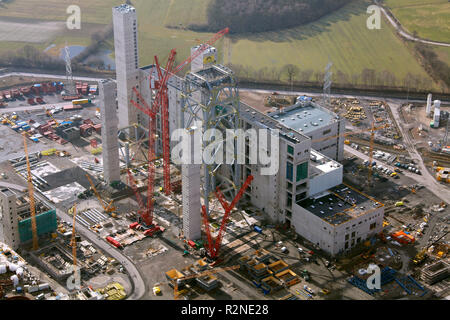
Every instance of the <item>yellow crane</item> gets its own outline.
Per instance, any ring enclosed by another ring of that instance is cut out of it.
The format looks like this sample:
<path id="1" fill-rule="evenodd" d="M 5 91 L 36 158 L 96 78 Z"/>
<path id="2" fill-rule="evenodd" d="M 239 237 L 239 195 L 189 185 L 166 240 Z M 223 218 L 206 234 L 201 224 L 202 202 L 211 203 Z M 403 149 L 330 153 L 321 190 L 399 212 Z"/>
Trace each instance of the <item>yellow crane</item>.
<path id="1" fill-rule="evenodd" d="M 92 189 L 96 195 L 103 208 L 106 213 L 111 214 L 112 217 L 116 217 L 116 215 L 112 212 L 116 211 L 116 207 L 112 206 L 113 202 L 113 200 L 108 204 L 107 202 L 102 199 L 100 195 L 96 189 L 94 184 L 92 180 L 87 173 L 86 176 L 90 184 Z"/>
<path id="2" fill-rule="evenodd" d="M 32 230 L 33 246 L 33 250 L 37 250 L 38 248 L 38 239 L 37 230 L 36 215 L 35 208 L 34 189 L 33 187 L 31 171 L 29 159 L 25 132 L 23 133 L 24 149 L 26 157 L 27 169 L 28 193 L 29 191 L 30 204 L 31 222 Z"/>
<path id="3" fill-rule="evenodd" d="M 172 283 L 174 287 L 174 299 L 179 299 L 180 295 L 181 295 L 178 289 L 179 284 L 182 281 L 190 279 L 197 278 L 214 274 L 236 269 L 240 268 L 239 264 L 234 266 L 220 268 L 216 268 L 196 274 L 186 276 L 178 278 L 173 280 Z"/>
<path id="4" fill-rule="evenodd" d="M 55 126 L 53 127 L 58 127 L 60 124 L 53 116 L 50 111 L 45 108 L 44 109 L 45 111 L 48 116 L 52 118 L 52 119 L 55 123 Z"/>

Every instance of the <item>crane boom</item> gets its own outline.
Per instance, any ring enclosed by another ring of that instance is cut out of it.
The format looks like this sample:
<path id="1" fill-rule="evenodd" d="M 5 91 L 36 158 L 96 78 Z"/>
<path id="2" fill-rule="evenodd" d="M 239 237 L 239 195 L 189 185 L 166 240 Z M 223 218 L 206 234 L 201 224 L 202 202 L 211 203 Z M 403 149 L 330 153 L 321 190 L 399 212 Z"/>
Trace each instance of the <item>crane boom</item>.
<path id="1" fill-rule="evenodd" d="M 138 190 L 134 179 L 132 175 L 130 170 L 127 170 L 129 183 L 131 186 L 135 194 L 140 208 L 138 212 L 141 217 L 144 221 L 147 226 L 151 226 L 152 222 L 148 214 L 148 210 L 145 207 L 141 195 Z"/>
<path id="2" fill-rule="evenodd" d="M 33 247 L 33 251 L 38 249 L 38 244 L 37 225 L 36 218 L 35 205 L 34 190 L 32 180 L 31 169 L 30 165 L 28 152 L 26 139 L 26 135 L 27 134 L 23 133 L 24 149 L 26 158 L 27 168 L 27 173 L 28 189 L 30 201 L 31 224 L 32 228 Z"/>
<path id="3" fill-rule="evenodd" d="M 105 212 L 110 213 L 116 210 L 117 209 L 113 206 L 111 206 L 113 202 L 112 200 L 109 204 L 105 205 L 106 201 L 103 200 L 95 187 L 95 186 L 92 180 L 87 173 L 86 176 L 93 190 L 99 201 L 104 209 Z"/>

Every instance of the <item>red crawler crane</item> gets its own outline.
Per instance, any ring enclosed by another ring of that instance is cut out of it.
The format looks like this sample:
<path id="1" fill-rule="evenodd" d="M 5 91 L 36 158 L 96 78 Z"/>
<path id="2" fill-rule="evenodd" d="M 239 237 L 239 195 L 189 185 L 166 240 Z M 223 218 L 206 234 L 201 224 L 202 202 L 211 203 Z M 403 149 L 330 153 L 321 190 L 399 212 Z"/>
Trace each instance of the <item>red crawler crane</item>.
<path id="1" fill-rule="evenodd" d="M 226 28 L 214 35 L 210 40 L 203 44 L 188 58 L 175 68 L 173 69 L 176 53 L 175 49 L 171 50 L 164 73 L 160 67 L 158 59 L 155 55 L 155 62 L 158 78 L 155 82 L 155 88 L 149 88 L 157 91 L 151 108 L 135 87 L 132 91 L 136 94 L 137 102 L 132 98 L 130 102 L 138 109 L 144 113 L 149 117 L 148 162 L 148 178 L 147 201 L 147 209 L 150 216 L 153 216 L 153 196 L 155 168 L 154 162 L 155 156 L 156 124 L 156 114 L 161 110 L 162 118 L 162 130 L 164 173 L 164 190 L 166 195 L 170 195 L 172 187 L 170 181 L 170 143 L 168 111 L 168 89 L 167 84 L 170 78 L 180 72 L 196 58 L 204 52 L 209 46 L 213 44 L 219 39 L 229 32 L 229 28 Z M 152 70 L 150 73 L 153 76 Z"/>
<path id="2" fill-rule="evenodd" d="M 206 248 L 210 258 L 213 259 L 217 258 L 220 248 L 223 236 L 223 233 L 229 217 L 231 211 L 240 199 L 254 178 L 252 175 L 249 175 L 241 188 L 231 203 L 232 204 L 228 204 L 218 186 L 215 193 L 219 201 L 222 205 L 225 211 L 220 228 L 219 232 L 213 244 L 213 241 L 209 226 L 209 224 L 205 206 L 202 206 L 202 211 L 203 223 L 205 228 L 205 232 L 207 236 L 207 242 Z"/>

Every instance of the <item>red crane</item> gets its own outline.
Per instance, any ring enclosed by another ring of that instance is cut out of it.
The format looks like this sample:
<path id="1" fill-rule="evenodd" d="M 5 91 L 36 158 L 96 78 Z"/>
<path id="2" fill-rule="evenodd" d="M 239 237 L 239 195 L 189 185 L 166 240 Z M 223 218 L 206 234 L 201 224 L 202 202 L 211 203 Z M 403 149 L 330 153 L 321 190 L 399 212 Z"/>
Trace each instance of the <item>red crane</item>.
<path id="1" fill-rule="evenodd" d="M 214 35 L 210 40 L 203 44 L 188 58 L 175 68 L 173 68 L 176 54 L 176 50 L 172 49 L 169 55 L 168 61 L 166 65 L 165 72 L 161 70 L 158 59 L 155 55 L 155 62 L 158 78 L 155 82 L 155 88 L 149 88 L 157 91 L 156 95 L 151 107 L 147 104 L 145 100 L 136 88 L 133 88 L 133 92 L 136 94 L 137 102 L 132 98 L 130 102 L 138 109 L 149 117 L 148 162 L 148 177 L 147 200 L 147 209 L 150 216 L 153 217 L 153 196 L 155 168 L 154 161 L 155 157 L 156 129 L 156 114 L 161 110 L 162 118 L 162 130 L 164 173 L 164 190 L 167 196 L 171 193 L 172 187 L 170 183 L 170 144 L 168 110 L 168 91 L 167 84 L 170 78 L 182 70 L 210 46 L 230 31 L 228 27 Z M 151 70 L 149 75 L 153 76 L 153 70 Z"/>
<path id="2" fill-rule="evenodd" d="M 228 204 L 226 200 L 219 187 L 217 187 L 215 194 L 219 201 L 222 205 L 225 211 L 220 228 L 220 229 L 218 234 L 213 244 L 212 236 L 210 231 L 208 219 L 206 211 L 206 208 L 203 204 L 202 209 L 203 224 L 205 228 L 205 232 L 207 236 L 207 242 L 206 248 L 208 252 L 209 257 L 213 259 L 217 257 L 219 252 L 222 240 L 225 227 L 232 209 L 233 209 L 251 183 L 254 178 L 252 175 L 249 175 L 237 194 L 231 203 L 232 204 Z"/>

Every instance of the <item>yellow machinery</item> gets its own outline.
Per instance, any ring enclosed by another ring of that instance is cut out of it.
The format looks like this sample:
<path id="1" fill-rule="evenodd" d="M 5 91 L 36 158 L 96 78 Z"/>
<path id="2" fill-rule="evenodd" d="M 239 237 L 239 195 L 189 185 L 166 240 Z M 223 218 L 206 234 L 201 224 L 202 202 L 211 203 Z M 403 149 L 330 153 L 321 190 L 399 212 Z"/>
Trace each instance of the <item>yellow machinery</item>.
<path id="1" fill-rule="evenodd" d="M 96 195 L 103 208 L 106 213 L 111 214 L 112 218 L 118 216 L 114 213 L 112 212 L 116 211 L 116 207 L 112 206 L 113 202 L 113 199 L 109 204 L 105 205 L 106 201 L 103 200 L 100 195 L 96 189 L 92 180 L 87 173 L 86 176 L 90 184 L 92 189 Z"/>
<path id="2" fill-rule="evenodd" d="M 180 295 L 181 295 L 179 290 L 178 289 L 179 282 L 190 279 L 197 278 L 210 275 L 217 273 L 233 270 L 240 268 L 239 264 L 234 266 L 221 268 L 217 268 L 203 272 L 196 274 L 182 277 L 174 279 L 172 283 L 173 283 L 174 287 L 174 299 L 179 299 Z"/>
<path id="3" fill-rule="evenodd" d="M 441 181 L 443 182 L 450 183 L 450 168 L 448 168 L 438 167 L 436 171 L 436 177 L 437 181 Z"/>
<path id="4" fill-rule="evenodd" d="M 55 123 L 55 126 L 53 127 L 58 127 L 60 124 L 53 116 L 50 111 L 44 108 L 45 111 L 48 116 L 52 118 L 52 119 Z"/>
<path id="5" fill-rule="evenodd" d="M 36 217 L 35 206 L 34 191 L 33 187 L 31 171 L 29 159 L 26 139 L 26 135 L 27 134 L 23 133 L 24 149 L 26 157 L 27 168 L 27 172 L 28 178 L 27 176 L 28 184 L 28 189 L 30 201 L 31 224 L 32 228 L 33 244 L 33 250 L 37 250 L 38 248 L 38 241 L 37 228 Z"/>

